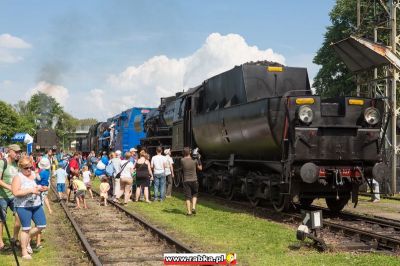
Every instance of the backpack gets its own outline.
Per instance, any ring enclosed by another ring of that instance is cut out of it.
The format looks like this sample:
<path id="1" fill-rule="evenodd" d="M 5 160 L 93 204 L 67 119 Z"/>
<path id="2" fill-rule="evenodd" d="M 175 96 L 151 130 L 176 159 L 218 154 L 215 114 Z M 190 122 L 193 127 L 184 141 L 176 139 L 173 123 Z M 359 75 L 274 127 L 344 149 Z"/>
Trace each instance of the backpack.
<path id="1" fill-rule="evenodd" d="M 0 179 L 3 180 L 3 176 L 5 171 L 7 167 L 7 159 L 4 158 L 2 159 L 3 163 L 3 168 L 2 172 L 1 177 Z"/>
<path id="2" fill-rule="evenodd" d="M 71 173 L 70 165 L 70 161 L 68 161 L 64 169 L 69 176 Z"/>
<path id="3" fill-rule="evenodd" d="M 112 177 L 115 171 L 114 165 L 113 164 L 111 160 L 110 161 L 106 167 L 105 170 L 106 176 L 111 177 Z"/>

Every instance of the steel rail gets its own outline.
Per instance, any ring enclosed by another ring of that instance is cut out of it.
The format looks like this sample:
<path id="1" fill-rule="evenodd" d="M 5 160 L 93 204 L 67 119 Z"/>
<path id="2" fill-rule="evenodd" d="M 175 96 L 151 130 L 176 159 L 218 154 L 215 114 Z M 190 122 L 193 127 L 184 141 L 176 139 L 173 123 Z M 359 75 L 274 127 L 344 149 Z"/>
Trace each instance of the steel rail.
<path id="1" fill-rule="evenodd" d="M 362 215 L 349 212 L 345 211 L 339 212 L 340 218 L 344 218 L 362 221 L 370 223 L 376 224 L 382 227 L 390 227 L 400 231 L 400 222 L 397 220 L 392 219 L 388 218 L 375 216 L 371 216 L 363 214 Z M 328 208 L 312 205 L 309 209 L 316 210 L 322 210 L 324 215 L 325 214 L 331 216 L 332 214 Z M 338 217 L 338 214 L 334 215 Z"/>
<path id="2" fill-rule="evenodd" d="M 388 236 L 360 229 L 339 223 L 342 221 L 335 222 L 323 220 L 323 226 L 327 226 L 330 231 L 339 232 L 343 232 L 344 235 L 351 236 L 358 236 L 361 242 L 375 241 L 375 245 L 374 248 L 377 249 L 378 247 L 395 252 L 400 250 L 400 238 L 395 238 Z M 373 223 L 380 225 L 384 227 L 394 228 L 395 230 L 399 230 L 400 224 L 394 220 L 389 219 L 383 220 L 386 218 L 380 217 L 370 217 L 363 215 L 358 215 L 345 212 L 346 213 L 340 212 L 338 218 L 343 218 L 343 216 L 350 218 L 350 217 L 354 220 L 358 220 L 366 222 Z M 231 201 L 225 198 L 217 196 L 212 196 L 208 194 L 209 197 L 214 199 L 221 200 L 227 203 L 231 203 L 243 207 L 249 207 L 249 209 L 258 210 L 264 212 L 270 212 L 272 209 L 274 213 L 280 214 L 289 218 L 293 218 L 297 220 L 302 221 L 302 217 L 299 213 L 283 212 L 278 213 L 271 208 L 265 207 L 255 207 L 251 206 L 248 202 L 236 201 Z M 328 209 L 316 206 L 313 206 L 309 209 L 320 209 L 329 214 L 329 210 Z M 347 222 L 344 219 L 343 222 Z"/>
<path id="3" fill-rule="evenodd" d="M 164 232 L 154 226 L 150 224 L 142 218 L 135 214 L 130 212 L 117 204 L 111 200 L 107 199 L 108 203 L 109 203 L 132 219 L 138 222 L 147 229 L 162 239 L 166 241 L 171 245 L 175 246 L 180 252 L 185 253 L 195 253 L 195 251 L 188 247 L 184 244 L 178 240 L 170 236 Z M 92 192 L 99 196 L 99 194 L 96 190 L 92 188 Z"/>
<path id="4" fill-rule="evenodd" d="M 393 197 L 381 194 L 380 197 L 384 199 L 388 199 L 393 200 L 400 201 L 400 197 Z M 360 192 L 359 195 L 369 197 L 371 197 L 371 194 L 366 192 Z"/>
<path id="5" fill-rule="evenodd" d="M 51 188 L 57 199 L 64 210 L 64 211 L 74 228 L 78 236 L 84 247 L 88 253 L 91 261 L 92 261 L 94 265 L 99 266 L 103 265 L 92 247 L 83 233 L 78 223 L 76 222 L 65 203 L 60 199 L 56 192 L 53 185 Z"/>

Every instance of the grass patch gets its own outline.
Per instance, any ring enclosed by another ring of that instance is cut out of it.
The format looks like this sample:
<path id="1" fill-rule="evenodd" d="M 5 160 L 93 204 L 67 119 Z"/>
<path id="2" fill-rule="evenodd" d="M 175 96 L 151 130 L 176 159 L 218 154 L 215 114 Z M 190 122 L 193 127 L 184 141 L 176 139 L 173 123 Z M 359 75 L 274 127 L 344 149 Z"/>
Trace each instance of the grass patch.
<path id="1" fill-rule="evenodd" d="M 329 253 L 321 253 L 303 248 L 299 250 L 291 250 L 290 246 L 299 243 L 295 238 L 295 232 L 284 225 L 268 221 L 218 204 L 212 201 L 200 199 L 197 210 L 198 214 L 194 217 L 186 217 L 183 196 L 179 193 L 174 193 L 174 197 L 168 199 L 162 203 L 155 203 L 149 204 L 141 202 L 128 204 L 127 209 L 139 214 L 157 226 L 185 243 L 191 243 L 194 250 L 206 252 L 237 252 L 238 262 L 242 265 L 359 265 L 398 265 L 398 258 L 394 257 L 375 254 Z M 98 188 L 99 182 L 95 181 L 93 187 Z"/>

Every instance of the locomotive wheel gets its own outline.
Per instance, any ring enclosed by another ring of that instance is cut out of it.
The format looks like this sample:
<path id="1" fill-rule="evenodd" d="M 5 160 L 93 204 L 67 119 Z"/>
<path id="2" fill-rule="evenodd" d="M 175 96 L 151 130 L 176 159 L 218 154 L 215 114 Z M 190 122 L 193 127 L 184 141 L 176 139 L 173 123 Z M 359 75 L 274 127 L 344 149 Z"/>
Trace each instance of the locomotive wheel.
<path id="1" fill-rule="evenodd" d="M 271 200 L 273 207 L 277 212 L 281 212 L 288 209 L 289 207 L 290 200 L 288 195 L 284 195 L 280 193 L 279 188 L 280 187 L 272 187 L 271 196 Z"/>
<path id="2" fill-rule="evenodd" d="M 255 207 L 260 203 L 260 199 L 256 197 L 254 184 L 253 182 L 249 182 L 248 178 L 245 178 L 244 184 L 244 188 L 245 190 L 246 196 L 252 206 Z"/>
<path id="3" fill-rule="evenodd" d="M 207 178 L 207 189 L 208 193 L 209 193 L 214 196 L 215 195 L 216 195 L 218 190 L 217 189 L 217 180 L 216 182 L 215 178 Z"/>
<path id="4" fill-rule="evenodd" d="M 300 204 L 302 208 L 309 208 L 314 200 L 314 198 L 300 198 Z"/>
<path id="5" fill-rule="evenodd" d="M 341 195 L 339 199 L 333 198 L 326 198 L 325 200 L 328 207 L 332 212 L 337 213 L 341 211 L 345 206 L 348 202 L 350 198 L 350 195 Z"/>
<path id="6" fill-rule="evenodd" d="M 175 187 L 179 187 L 182 179 L 183 177 L 181 171 L 177 171 L 174 177 L 173 178 L 173 183 Z"/>
<path id="7" fill-rule="evenodd" d="M 233 199 L 234 192 L 233 191 L 233 185 L 232 180 L 228 179 L 224 179 L 223 181 L 223 185 L 222 192 L 223 195 L 226 199 L 231 200 Z"/>

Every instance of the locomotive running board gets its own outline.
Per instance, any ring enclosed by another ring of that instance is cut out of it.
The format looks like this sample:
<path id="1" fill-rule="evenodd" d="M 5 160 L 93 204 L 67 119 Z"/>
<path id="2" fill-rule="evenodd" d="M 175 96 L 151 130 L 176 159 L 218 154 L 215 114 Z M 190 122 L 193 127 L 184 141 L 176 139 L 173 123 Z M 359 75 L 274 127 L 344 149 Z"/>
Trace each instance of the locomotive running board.
<path id="1" fill-rule="evenodd" d="M 343 40 L 336 43 L 331 44 L 337 54 L 343 61 L 352 72 L 358 72 L 374 68 L 383 65 L 393 64 L 400 71 L 400 58 L 391 51 L 389 47 L 372 42 L 366 39 L 354 36 L 350 36 L 349 38 Z"/>

